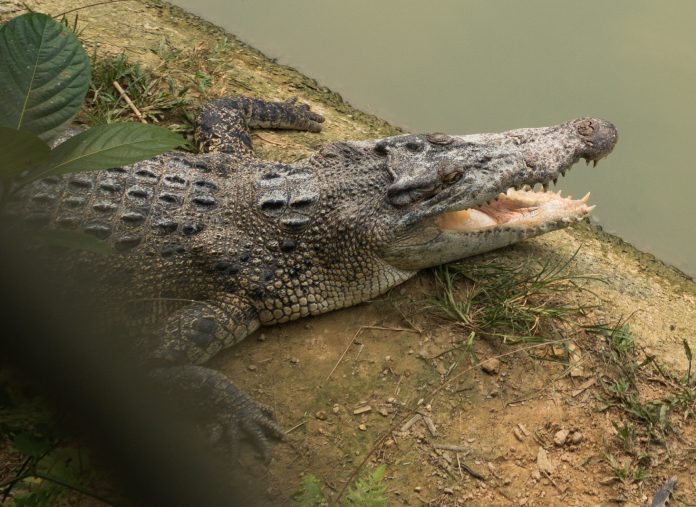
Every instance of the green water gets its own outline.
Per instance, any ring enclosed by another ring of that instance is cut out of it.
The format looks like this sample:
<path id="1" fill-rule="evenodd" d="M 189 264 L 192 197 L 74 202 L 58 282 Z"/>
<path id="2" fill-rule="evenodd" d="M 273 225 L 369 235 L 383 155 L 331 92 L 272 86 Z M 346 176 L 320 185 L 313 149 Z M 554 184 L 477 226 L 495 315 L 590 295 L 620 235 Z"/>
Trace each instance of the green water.
<path id="1" fill-rule="evenodd" d="M 458 1 L 354 0 L 341 2 L 333 0 L 174 0 L 179 5 L 223 27 L 280 62 L 297 68 L 344 96 L 350 103 L 415 132 L 442 131 L 459 134 L 553 124 L 578 116 L 600 116 L 616 123 L 621 139 L 613 154 L 595 169 L 578 166 L 558 185 L 575 196 L 592 191 L 591 202 L 598 205 L 593 216 L 604 228 L 696 277 L 696 205 L 692 189 L 696 183 L 694 152 L 696 144 L 696 2 L 689 0 L 662 2 L 643 0 L 594 0 Z"/>

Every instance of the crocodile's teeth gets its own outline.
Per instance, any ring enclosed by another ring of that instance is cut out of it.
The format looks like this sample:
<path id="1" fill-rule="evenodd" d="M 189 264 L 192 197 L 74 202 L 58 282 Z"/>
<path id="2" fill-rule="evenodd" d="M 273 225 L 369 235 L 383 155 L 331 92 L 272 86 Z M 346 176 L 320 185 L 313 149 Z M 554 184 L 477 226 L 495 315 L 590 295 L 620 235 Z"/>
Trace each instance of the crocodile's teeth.
<path id="1" fill-rule="evenodd" d="M 589 159 L 585 159 L 586 165 L 586 166 L 590 166 L 589 165 L 590 160 Z"/>
<path id="2" fill-rule="evenodd" d="M 554 186 L 558 183 L 557 182 L 558 178 L 554 178 L 553 180 Z"/>
<path id="3" fill-rule="evenodd" d="M 564 176 L 565 176 L 566 172 L 565 168 L 564 170 L 561 170 L 561 175 Z"/>
<path id="4" fill-rule="evenodd" d="M 593 167 L 596 167 L 598 163 L 598 160 L 593 160 Z"/>
<path id="5" fill-rule="evenodd" d="M 584 203 L 587 203 L 590 197 L 590 192 L 589 192 L 580 200 Z"/>
<path id="6" fill-rule="evenodd" d="M 544 192 L 547 192 L 549 188 L 549 184 L 547 183 L 543 183 L 542 186 Z"/>

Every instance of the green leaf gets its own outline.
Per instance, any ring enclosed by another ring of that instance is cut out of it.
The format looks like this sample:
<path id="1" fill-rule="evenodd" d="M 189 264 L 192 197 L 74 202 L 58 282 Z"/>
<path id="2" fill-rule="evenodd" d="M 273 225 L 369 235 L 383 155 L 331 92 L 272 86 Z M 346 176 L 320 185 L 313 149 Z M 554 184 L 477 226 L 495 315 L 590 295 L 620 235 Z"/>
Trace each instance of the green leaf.
<path id="1" fill-rule="evenodd" d="M 25 171 L 30 171 L 35 168 L 44 164 L 49 160 L 50 152 L 49 146 L 37 136 L 31 133 L 5 127 L 0 127 L 0 152 L 2 155 L 2 163 L 0 167 L 0 180 L 7 182 L 12 180 Z"/>
<path id="2" fill-rule="evenodd" d="M 303 476 L 302 483 L 300 487 L 290 498 L 301 507 L 320 507 L 327 506 L 328 503 L 321 487 L 321 483 L 315 475 L 308 473 Z"/>
<path id="3" fill-rule="evenodd" d="M 164 128 L 151 125 L 132 123 L 121 123 L 94 127 L 67 140 L 52 151 L 49 163 L 29 175 L 27 182 L 50 175 L 60 175 L 68 173 L 92 170 L 100 170 L 129 164 L 143 160 L 177 147 L 185 142 L 182 137 Z"/>
<path id="4" fill-rule="evenodd" d="M 81 107 L 89 85 L 91 73 L 89 59 L 79 41 L 67 27 L 44 14 L 36 13 L 27 13 L 11 20 L 0 28 L 0 126 L 15 128 L 36 134 L 45 141 L 51 140 L 66 126 Z"/>
<path id="5" fill-rule="evenodd" d="M 46 437 L 34 435 L 26 432 L 18 434 L 13 438 L 12 443 L 13 447 L 18 451 L 26 455 L 36 458 L 40 457 L 55 445 Z"/>

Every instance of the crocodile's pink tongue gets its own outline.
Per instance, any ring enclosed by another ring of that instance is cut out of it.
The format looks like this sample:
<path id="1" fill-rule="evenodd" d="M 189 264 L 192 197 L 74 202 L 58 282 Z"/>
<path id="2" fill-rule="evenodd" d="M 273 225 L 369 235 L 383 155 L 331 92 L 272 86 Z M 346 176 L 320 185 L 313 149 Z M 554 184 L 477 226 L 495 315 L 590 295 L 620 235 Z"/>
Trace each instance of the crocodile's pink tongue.
<path id="1" fill-rule="evenodd" d="M 581 219 L 588 214 L 593 208 L 586 205 L 589 195 L 577 200 L 562 197 L 558 194 L 551 192 L 517 191 L 511 190 L 504 194 L 500 194 L 498 198 L 489 204 L 485 204 L 477 208 L 447 213 L 438 217 L 436 221 L 437 226 L 442 230 L 469 232 L 493 228 L 500 226 L 531 227 L 541 225 L 546 222 L 567 219 L 568 222 Z"/>

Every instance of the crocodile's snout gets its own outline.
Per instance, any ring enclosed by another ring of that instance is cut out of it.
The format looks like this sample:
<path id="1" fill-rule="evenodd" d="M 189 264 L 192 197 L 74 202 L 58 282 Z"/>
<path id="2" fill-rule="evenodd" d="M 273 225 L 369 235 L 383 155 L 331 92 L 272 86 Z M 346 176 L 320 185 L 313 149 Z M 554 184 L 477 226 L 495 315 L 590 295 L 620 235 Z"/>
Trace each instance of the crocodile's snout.
<path id="1" fill-rule="evenodd" d="M 577 132 L 584 142 L 585 147 L 579 156 L 588 160 L 597 161 L 605 157 L 612 151 L 618 140 L 618 135 L 616 127 L 611 123 L 605 120 L 590 118 L 585 118 L 574 121 Z"/>

